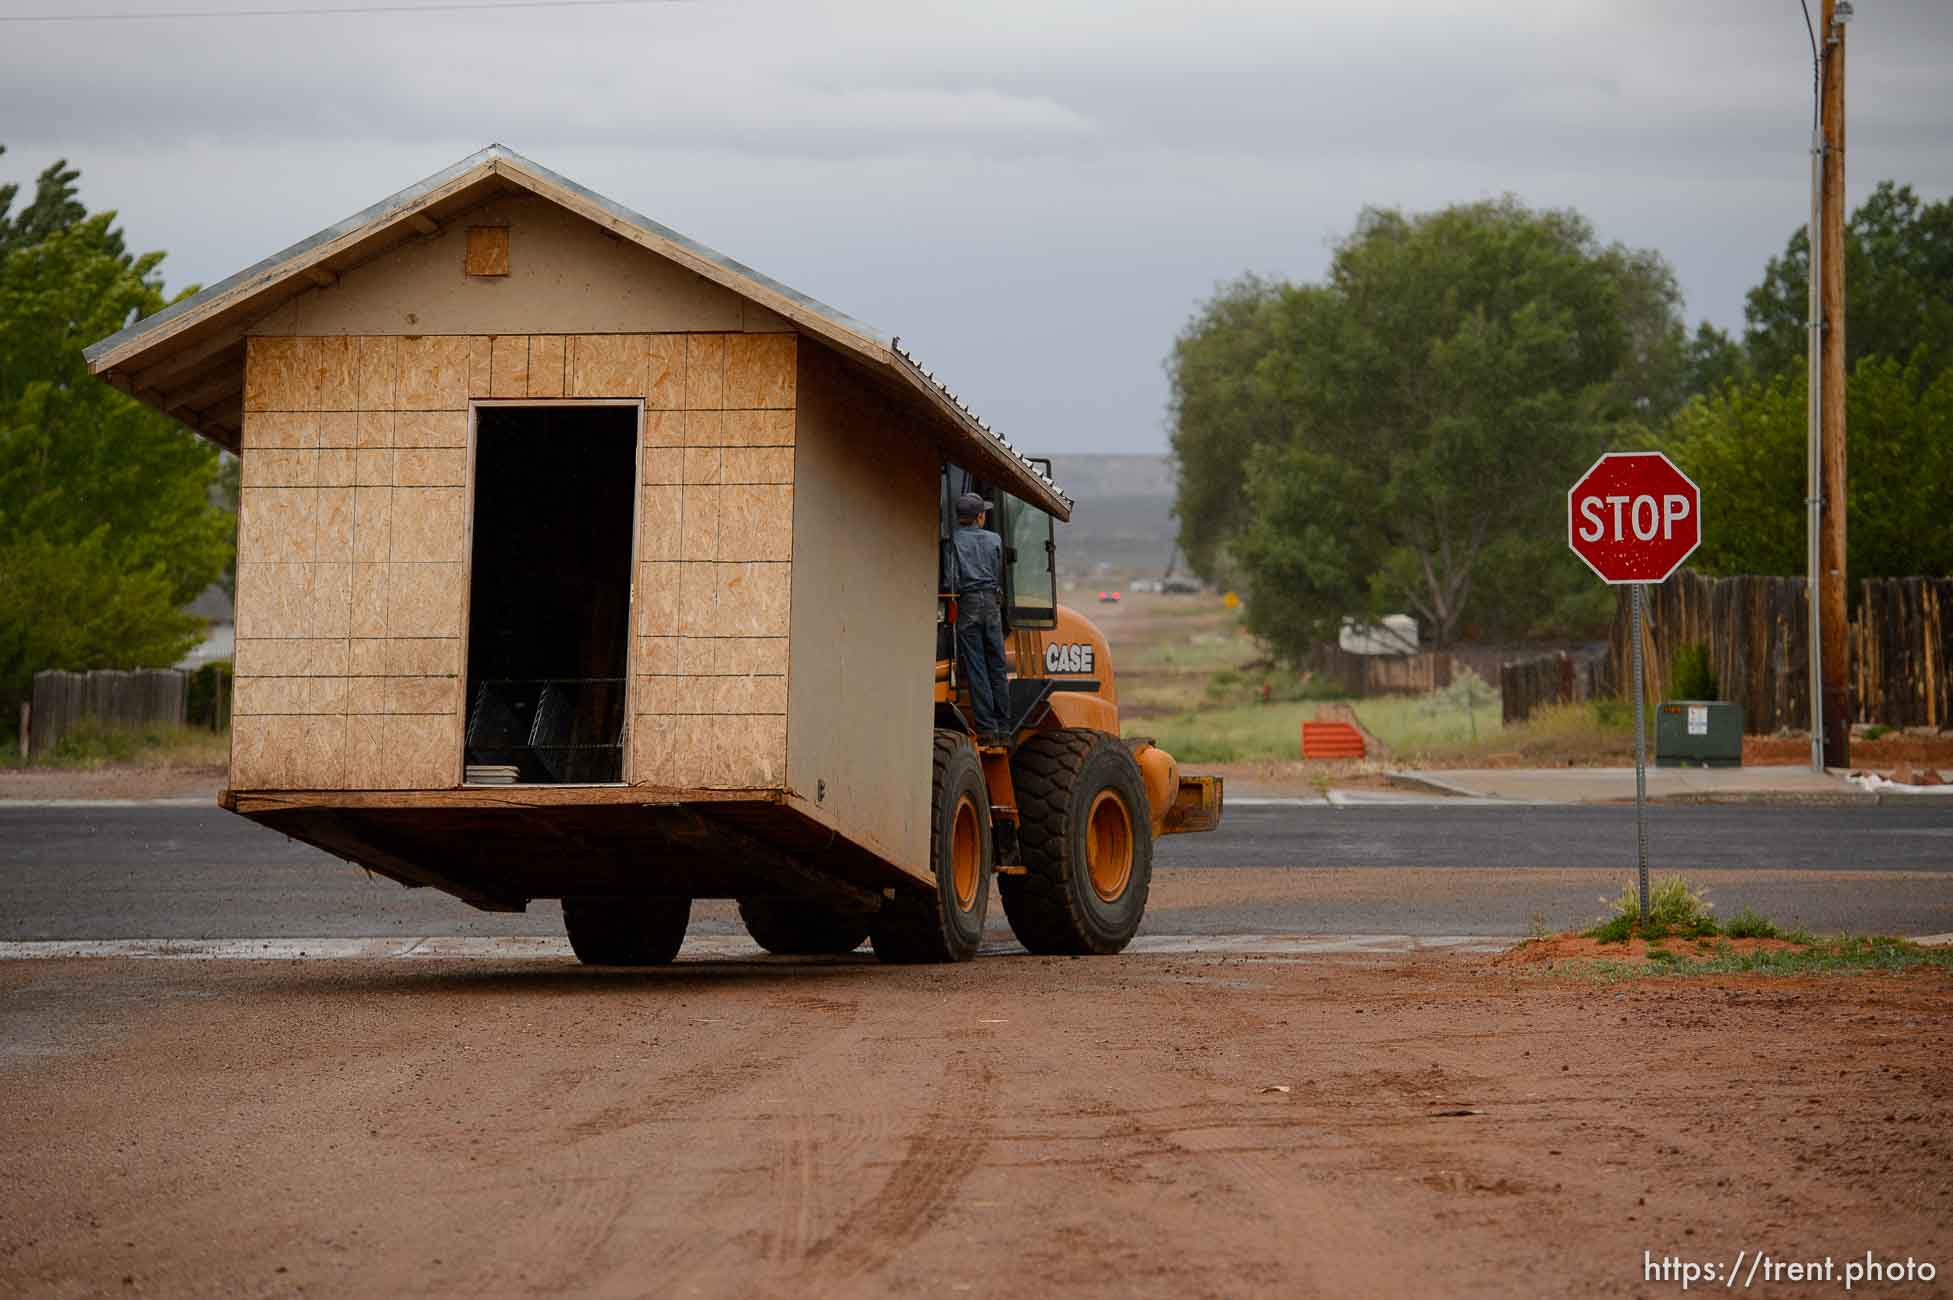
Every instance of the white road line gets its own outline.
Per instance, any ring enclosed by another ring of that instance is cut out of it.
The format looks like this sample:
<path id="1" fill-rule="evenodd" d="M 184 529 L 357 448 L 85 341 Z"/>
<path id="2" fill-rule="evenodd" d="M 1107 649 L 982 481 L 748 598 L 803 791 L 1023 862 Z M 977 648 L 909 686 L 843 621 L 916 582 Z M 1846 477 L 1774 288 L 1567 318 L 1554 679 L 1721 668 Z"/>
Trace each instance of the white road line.
<path id="1" fill-rule="evenodd" d="M 208 796 L 141 799 L 0 799 L 0 813 L 16 809 L 94 809 L 191 807 L 213 809 L 218 807 L 214 794 Z"/>
<path id="2" fill-rule="evenodd" d="M 289 938 L 168 940 L 144 939 L 0 942 L 0 961 L 97 958 L 223 961 L 409 960 L 573 960 L 570 946 L 564 938 L 455 936 L 400 938 Z M 1291 957 L 1347 953 L 1395 953 L 1425 951 L 1499 952 L 1519 941 L 1516 937 L 1377 935 L 1143 935 L 1134 940 L 1128 951 L 1139 955 Z M 687 938 L 679 960 L 767 960 L 765 952 L 744 935 L 695 935 Z M 1013 942 L 995 941 L 983 945 L 986 955 L 1010 955 L 1022 952 Z"/>

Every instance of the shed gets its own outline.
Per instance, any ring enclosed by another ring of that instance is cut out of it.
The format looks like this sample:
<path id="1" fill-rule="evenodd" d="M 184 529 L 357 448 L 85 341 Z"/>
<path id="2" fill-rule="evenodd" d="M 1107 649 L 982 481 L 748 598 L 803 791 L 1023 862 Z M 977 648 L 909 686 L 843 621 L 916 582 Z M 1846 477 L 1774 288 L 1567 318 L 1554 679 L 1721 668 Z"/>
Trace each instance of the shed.
<path id="1" fill-rule="evenodd" d="M 233 739 L 226 807 L 407 883 L 437 885 L 486 908 L 520 908 L 529 898 L 633 891 L 653 867 L 665 892 L 734 897 L 791 873 L 813 886 L 862 892 L 928 879 L 939 466 L 953 462 L 1063 520 L 1071 502 L 887 336 L 495 145 L 87 349 L 92 372 L 241 456 Z"/>

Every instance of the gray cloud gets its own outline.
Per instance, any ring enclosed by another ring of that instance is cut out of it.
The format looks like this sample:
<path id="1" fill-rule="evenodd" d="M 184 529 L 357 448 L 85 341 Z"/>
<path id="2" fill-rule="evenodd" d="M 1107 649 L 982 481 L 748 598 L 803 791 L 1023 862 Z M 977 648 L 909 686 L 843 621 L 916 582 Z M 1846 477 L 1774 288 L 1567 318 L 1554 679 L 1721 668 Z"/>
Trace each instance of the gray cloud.
<path id="1" fill-rule="evenodd" d="M 495 139 L 913 342 L 937 370 L 1018 443 L 1066 451 L 1161 447 L 1162 356 L 1200 298 L 1243 269 L 1313 278 L 1365 203 L 1419 208 L 1511 192 L 1536 205 L 1578 207 L 1607 239 L 1659 249 L 1675 264 L 1694 315 L 1739 327 L 1742 297 L 1805 212 L 1809 48 L 1795 0 L 1624 6 L 1600 0 L 1348 5 L 782 4 L 706 0 L 641 9 L 0 28 L 0 173 L 20 181 L 59 154 L 82 166 L 88 201 L 119 209 L 135 245 L 168 248 L 171 282 L 216 279 Z M 1865 1 L 1850 34 L 1851 193 L 1891 176 L 1937 198 L 1953 192 L 1953 90 L 1943 72 L 1953 51 L 1953 5 Z"/>

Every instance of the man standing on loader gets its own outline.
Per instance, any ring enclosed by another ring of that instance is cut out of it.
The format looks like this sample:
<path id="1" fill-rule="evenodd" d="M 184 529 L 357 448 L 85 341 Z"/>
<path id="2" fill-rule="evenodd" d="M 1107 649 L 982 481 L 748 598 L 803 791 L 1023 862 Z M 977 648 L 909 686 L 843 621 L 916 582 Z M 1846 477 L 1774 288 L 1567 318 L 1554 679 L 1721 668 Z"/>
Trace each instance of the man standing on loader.
<path id="1" fill-rule="evenodd" d="M 983 527 L 989 506 L 983 497 L 972 492 L 961 495 L 955 504 L 958 523 L 952 540 L 956 570 L 954 591 L 959 596 L 956 629 L 958 653 L 969 684 L 975 717 L 971 719 L 983 745 L 1009 744 L 1009 692 L 1001 612 L 1003 544 L 998 534 Z"/>

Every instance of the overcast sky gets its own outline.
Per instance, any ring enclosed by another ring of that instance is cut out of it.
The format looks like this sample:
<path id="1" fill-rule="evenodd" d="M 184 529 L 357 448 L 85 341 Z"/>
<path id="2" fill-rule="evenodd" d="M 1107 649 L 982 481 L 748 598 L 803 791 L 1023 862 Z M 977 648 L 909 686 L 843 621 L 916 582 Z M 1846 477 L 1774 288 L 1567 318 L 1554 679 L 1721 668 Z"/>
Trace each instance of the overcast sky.
<path id="1" fill-rule="evenodd" d="M 1740 329 L 1743 294 L 1807 212 L 1810 51 L 1798 0 L 1532 0 L 1173 5 L 685 0 L 639 6 L 96 23 L 0 23 L 0 180 L 25 182 L 57 156 L 82 168 L 85 201 L 120 210 L 133 247 L 166 249 L 169 286 L 214 281 L 496 141 L 903 339 L 978 412 L 1020 445 L 1065 453 L 1165 449 L 1163 355 L 1202 299 L 1243 270 L 1313 280 L 1364 204 L 1423 209 L 1510 192 L 1533 206 L 1577 207 L 1607 240 L 1661 250 L 1678 271 L 1690 317 Z M 1849 193 L 1854 206 L 1881 177 L 1908 181 L 1928 199 L 1953 194 L 1953 0 L 1861 0 L 1849 34 Z M 0 15 L 364 5 L 377 0 L 0 0 Z"/>

